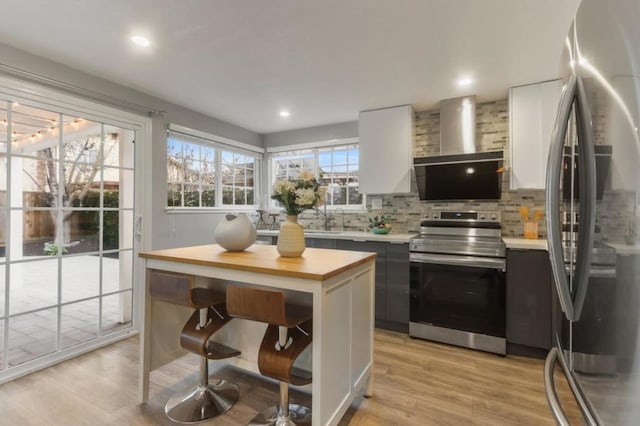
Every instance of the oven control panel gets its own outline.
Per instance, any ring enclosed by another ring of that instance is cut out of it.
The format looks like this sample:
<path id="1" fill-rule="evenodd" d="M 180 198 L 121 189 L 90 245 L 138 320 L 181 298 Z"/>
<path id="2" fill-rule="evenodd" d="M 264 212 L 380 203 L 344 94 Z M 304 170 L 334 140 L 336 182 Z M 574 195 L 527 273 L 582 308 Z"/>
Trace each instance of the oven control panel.
<path id="1" fill-rule="evenodd" d="M 433 211 L 425 214 L 424 220 L 432 221 L 451 222 L 481 222 L 500 223 L 501 219 L 500 211 Z"/>

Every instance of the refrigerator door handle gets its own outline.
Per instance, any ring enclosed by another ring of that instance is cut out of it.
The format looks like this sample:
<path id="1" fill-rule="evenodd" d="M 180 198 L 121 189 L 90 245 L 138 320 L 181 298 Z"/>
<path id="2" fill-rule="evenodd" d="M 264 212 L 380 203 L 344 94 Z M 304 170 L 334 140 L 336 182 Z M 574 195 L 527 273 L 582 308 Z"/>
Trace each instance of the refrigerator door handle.
<path id="1" fill-rule="evenodd" d="M 570 426 L 570 423 L 561 405 L 555 388 L 554 373 L 559 351 L 554 347 L 549 352 L 546 358 L 544 368 L 544 380 L 545 394 L 550 408 L 555 418 L 557 424 L 563 426 Z"/>
<path id="2" fill-rule="evenodd" d="M 592 251 L 595 231 L 596 189 L 595 142 L 590 111 L 583 82 L 581 77 L 577 77 L 576 104 L 576 122 L 579 152 L 578 158 L 579 188 L 579 208 L 580 216 L 578 232 L 578 241 L 574 282 L 576 283 L 576 291 L 573 303 L 574 311 L 572 320 L 579 321 L 589 285 L 589 272 L 591 267 Z"/>
<path id="3" fill-rule="evenodd" d="M 566 135 L 577 85 L 577 76 L 571 76 L 563 89 L 553 130 L 547 165 L 545 198 L 546 196 L 546 211 L 548 251 L 556 289 L 563 312 L 568 320 L 572 320 L 574 315 L 574 309 L 565 268 L 565 264 L 562 243 L 562 234 L 559 214 L 560 208 L 560 195 L 559 191 L 560 185 L 564 140 Z"/>
<path id="4" fill-rule="evenodd" d="M 560 403 L 555 387 L 554 372 L 556 364 L 559 363 L 572 393 L 580 411 L 583 423 L 587 426 L 602 426 L 604 423 L 594 410 L 592 406 L 581 391 L 567 365 L 559 345 L 551 348 L 546 358 L 544 368 L 544 381 L 545 393 L 548 403 L 557 423 L 563 426 L 571 424 L 568 419 Z"/>

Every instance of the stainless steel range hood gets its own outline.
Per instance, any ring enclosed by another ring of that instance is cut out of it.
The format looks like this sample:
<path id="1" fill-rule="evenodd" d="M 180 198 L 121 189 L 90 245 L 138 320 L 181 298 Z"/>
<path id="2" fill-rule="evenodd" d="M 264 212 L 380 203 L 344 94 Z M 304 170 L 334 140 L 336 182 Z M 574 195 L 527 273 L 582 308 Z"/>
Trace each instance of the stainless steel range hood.
<path id="1" fill-rule="evenodd" d="M 443 100 L 440 103 L 440 154 L 442 155 L 475 153 L 477 151 L 475 139 L 475 109 L 476 97 L 473 95 Z"/>

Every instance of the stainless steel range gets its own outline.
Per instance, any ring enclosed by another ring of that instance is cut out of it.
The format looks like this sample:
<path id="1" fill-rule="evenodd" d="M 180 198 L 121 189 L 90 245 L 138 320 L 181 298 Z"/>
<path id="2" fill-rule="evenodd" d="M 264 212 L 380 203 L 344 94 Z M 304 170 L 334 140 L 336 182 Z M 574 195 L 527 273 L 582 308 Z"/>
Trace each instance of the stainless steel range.
<path id="1" fill-rule="evenodd" d="M 505 272 L 506 267 L 505 246 L 501 237 L 500 211 L 439 211 L 428 214 L 421 223 L 420 235 L 410 240 L 410 336 L 501 354 L 506 354 L 506 314 L 505 303 L 506 295 Z"/>

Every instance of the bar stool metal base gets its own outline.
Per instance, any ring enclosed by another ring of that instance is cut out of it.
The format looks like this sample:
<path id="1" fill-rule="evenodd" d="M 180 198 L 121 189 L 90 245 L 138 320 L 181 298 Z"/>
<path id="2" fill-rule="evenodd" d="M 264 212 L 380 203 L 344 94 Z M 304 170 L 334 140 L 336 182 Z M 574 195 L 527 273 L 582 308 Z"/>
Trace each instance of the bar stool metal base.
<path id="1" fill-rule="evenodd" d="M 289 404 L 289 414 L 288 418 L 278 418 L 279 406 L 273 406 L 256 415 L 249 423 L 250 426 L 294 426 L 311 425 L 312 413 L 311 409 L 307 407 L 295 404 Z"/>
<path id="2" fill-rule="evenodd" d="M 174 422 L 189 424 L 201 422 L 224 413 L 230 409 L 239 399 L 239 391 L 236 385 L 225 380 L 219 380 L 214 384 L 191 386 L 177 393 L 169 399 L 165 407 L 165 414 Z"/>

